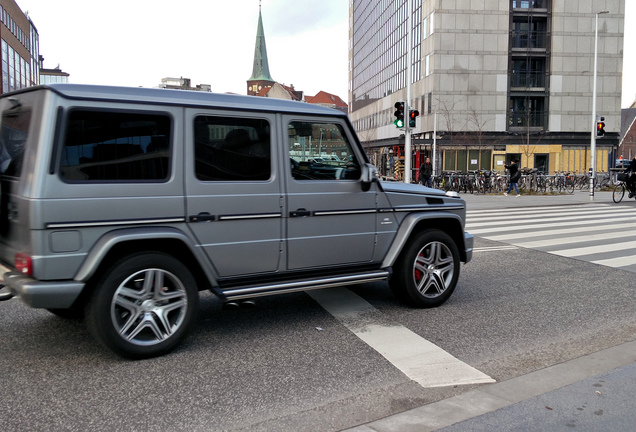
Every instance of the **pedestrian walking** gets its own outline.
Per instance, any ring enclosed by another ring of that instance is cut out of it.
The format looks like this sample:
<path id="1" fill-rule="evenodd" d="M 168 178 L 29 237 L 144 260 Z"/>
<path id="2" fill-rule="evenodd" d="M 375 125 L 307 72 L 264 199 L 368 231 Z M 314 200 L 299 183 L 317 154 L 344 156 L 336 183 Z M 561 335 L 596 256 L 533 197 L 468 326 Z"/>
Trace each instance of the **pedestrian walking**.
<path id="1" fill-rule="evenodd" d="M 423 185 L 425 185 L 428 187 L 432 187 L 432 165 L 430 162 L 430 158 L 426 156 L 425 162 L 421 165 L 419 170 L 421 179 Z"/>
<path id="2" fill-rule="evenodd" d="M 503 194 L 506 196 L 511 192 L 513 186 L 517 194 L 516 197 L 520 197 L 519 190 L 517 186 L 517 183 L 521 177 L 521 172 L 519 171 L 518 164 L 519 160 L 515 158 L 510 165 L 505 165 L 505 168 L 509 170 L 510 178 L 510 182 L 509 186 L 508 191 Z"/>

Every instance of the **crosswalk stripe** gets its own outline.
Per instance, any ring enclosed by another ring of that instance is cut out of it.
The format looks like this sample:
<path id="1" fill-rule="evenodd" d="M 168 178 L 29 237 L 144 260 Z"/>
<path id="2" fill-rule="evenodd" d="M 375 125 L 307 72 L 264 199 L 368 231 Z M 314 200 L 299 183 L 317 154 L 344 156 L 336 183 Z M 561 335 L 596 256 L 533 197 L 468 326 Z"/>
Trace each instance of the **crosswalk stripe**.
<path id="1" fill-rule="evenodd" d="M 475 217 L 471 215 L 470 227 L 476 227 L 487 226 L 491 225 L 493 220 L 503 220 L 516 223 L 531 223 L 539 221 L 556 220 L 563 220 L 565 217 L 569 221 L 587 220 L 591 218 L 597 218 L 606 215 L 616 218 L 619 217 L 633 218 L 634 216 L 633 209 L 631 212 L 627 211 L 619 212 L 609 210 L 605 212 L 578 212 L 573 215 L 566 215 L 562 213 L 554 214 L 548 214 L 536 215 L 532 218 L 529 218 L 528 215 L 507 217 L 503 216 L 495 219 L 491 217 Z"/>
<path id="2" fill-rule="evenodd" d="M 567 227 L 585 225 L 598 225 L 598 219 L 597 220 L 571 221 L 542 223 L 528 224 L 516 224 L 512 226 L 493 226 L 493 221 L 489 224 L 488 228 L 480 229 L 473 229 L 472 224 L 466 224 L 466 229 L 473 234 L 483 234 L 493 232 L 501 231 L 502 228 L 509 232 L 512 231 L 523 231 L 529 228 L 535 229 L 542 228 L 548 228 Z M 603 219 L 603 223 L 613 223 L 631 221 L 635 221 L 627 225 L 632 225 L 636 224 L 636 220 L 634 215 L 615 218 L 609 218 Z"/>
<path id="3" fill-rule="evenodd" d="M 487 247 L 475 248 L 474 247 L 473 252 L 485 252 L 492 251 L 509 250 L 513 250 L 518 248 L 515 246 L 510 245 L 508 246 L 501 246 Z"/>
<path id="4" fill-rule="evenodd" d="M 636 249 L 636 241 L 630 239 L 630 241 L 593 246 L 583 247 L 577 247 L 550 251 L 550 253 L 568 257 L 574 257 L 598 253 L 620 251 L 632 249 Z"/>
<path id="5" fill-rule="evenodd" d="M 536 249 L 555 255 L 577 259 L 597 264 L 636 272 L 636 215 L 633 208 L 616 207 L 606 204 L 593 205 L 542 207 L 515 209 L 515 214 L 501 209 L 467 211 L 466 230 L 472 234 L 490 240 L 511 244 L 518 247 Z"/>
<path id="6" fill-rule="evenodd" d="M 604 233 L 587 235 L 583 237 L 559 238 L 559 245 L 574 245 L 582 243 L 586 243 L 592 241 L 607 240 L 624 238 L 626 233 L 620 232 L 612 232 L 608 233 Z M 519 246 L 529 248 L 539 248 L 554 245 L 554 238 L 542 240 L 535 240 L 515 242 Z M 636 236 L 631 238 L 636 241 Z"/>
<path id="7" fill-rule="evenodd" d="M 535 237 L 546 236 L 563 235 L 581 233 L 590 233 L 590 226 L 583 226 L 585 227 L 565 228 L 558 230 L 553 230 L 549 229 L 540 231 L 532 230 L 530 232 L 522 233 L 517 232 L 522 228 L 513 230 L 514 234 L 503 234 L 483 235 L 483 237 L 492 240 L 499 241 L 518 240 L 522 242 L 528 239 L 528 236 Z M 612 227 L 611 230 L 636 228 L 636 222 L 632 223 L 617 224 Z M 481 233 L 476 233 L 468 228 L 467 229 L 468 232 L 474 235 L 492 233 L 492 230 Z M 507 232 L 502 229 L 495 231 L 494 232 Z M 526 227 L 522 229 L 527 231 L 530 227 Z"/>
<path id="8" fill-rule="evenodd" d="M 621 268 L 636 265 L 636 256 L 623 256 L 625 257 L 620 257 L 608 259 L 589 261 L 593 263 L 610 267 Z"/>

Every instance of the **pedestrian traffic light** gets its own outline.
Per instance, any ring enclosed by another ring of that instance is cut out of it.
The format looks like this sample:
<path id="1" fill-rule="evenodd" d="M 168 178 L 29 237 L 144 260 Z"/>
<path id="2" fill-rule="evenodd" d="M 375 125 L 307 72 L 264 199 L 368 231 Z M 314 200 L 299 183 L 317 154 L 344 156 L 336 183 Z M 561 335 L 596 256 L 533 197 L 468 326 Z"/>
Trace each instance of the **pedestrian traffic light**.
<path id="1" fill-rule="evenodd" d="M 419 111 L 417 110 L 410 110 L 409 115 L 409 127 L 414 128 L 416 125 L 416 119 L 419 115 Z"/>
<path id="2" fill-rule="evenodd" d="M 394 125 L 398 128 L 403 128 L 404 126 L 404 116 L 405 102 L 401 101 L 400 102 L 396 102 L 394 106 L 395 106 L 396 110 L 394 113 L 395 118 L 394 123 Z"/>
<path id="3" fill-rule="evenodd" d="M 596 135 L 599 137 L 603 137 L 605 133 L 605 125 L 604 121 L 599 121 L 598 123 L 597 121 L 597 126 L 596 131 L 597 131 Z M 603 117 L 602 119 L 604 120 Z"/>

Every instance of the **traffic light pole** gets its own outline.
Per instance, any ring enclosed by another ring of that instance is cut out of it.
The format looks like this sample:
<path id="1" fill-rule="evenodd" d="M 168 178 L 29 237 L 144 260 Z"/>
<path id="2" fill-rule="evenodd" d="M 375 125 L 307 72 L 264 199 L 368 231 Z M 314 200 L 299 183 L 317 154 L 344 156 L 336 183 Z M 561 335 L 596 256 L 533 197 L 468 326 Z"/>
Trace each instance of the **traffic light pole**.
<path id="1" fill-rule="evenodd" d="M 596 12 L 595 31 L 594 61 L 593 84 L 592 113 L 591 152 L 591 161 L 589 185 L 589 189 L 590 201 L 594 201 L 594 180 L 596 176 L 595 166 L 596 160 L 596 140 L 598 128 L 596 114 L 597 102 L 597 75 L 598 53 L 598 22 L 599 14 L 606 14 L 610 12 L 605 10 L 603 11 Z"/>

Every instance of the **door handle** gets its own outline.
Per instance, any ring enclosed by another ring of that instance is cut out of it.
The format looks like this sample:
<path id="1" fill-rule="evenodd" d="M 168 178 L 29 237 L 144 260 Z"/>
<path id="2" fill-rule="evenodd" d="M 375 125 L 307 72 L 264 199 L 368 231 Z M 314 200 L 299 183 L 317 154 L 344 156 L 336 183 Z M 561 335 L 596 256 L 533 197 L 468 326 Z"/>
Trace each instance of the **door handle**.
<path id="1" fill-rule="evenodd" d="M 303 208 L 301 208 L 294 211 L 290 212 L 290 217 L 306 217 L 311 215 L 311 212 Z"/>
<path id="2" fill-rule="evenodd" d="M 189 221 L 192 222 L 206 222 L 213 221 L 215 220 L 215 216 L 207 212 L 201 212 L 200 214 L 194 215 L 189 216 Z"/>

